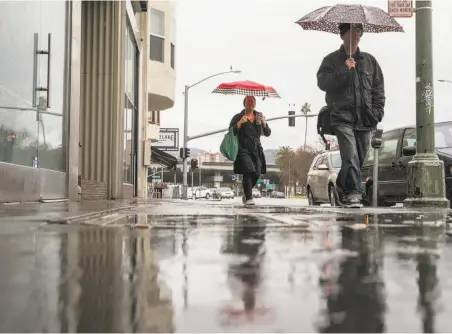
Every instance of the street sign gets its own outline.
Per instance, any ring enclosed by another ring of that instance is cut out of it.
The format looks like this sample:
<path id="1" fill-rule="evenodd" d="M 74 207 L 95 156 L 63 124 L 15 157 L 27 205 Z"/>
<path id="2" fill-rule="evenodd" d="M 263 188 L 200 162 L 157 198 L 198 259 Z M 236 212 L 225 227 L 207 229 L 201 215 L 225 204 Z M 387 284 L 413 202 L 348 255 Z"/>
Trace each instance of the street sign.
<path id="1" fill-rule="evenodd" d="M 159 138 L 158 142 L 152 143 L 152 146 L 161 150 L 168 151 L 178 151 L 179 149 L 179 129 L 175 128 L 160 128 L 159 137 Z"/>
<path id="2" fill-rule="evenodd" d="M 162 177 L 159 175 L 153 175 L 152 178 L 155 179 L 159 179 Z"/>
<path id="3" fill-rule="evenodd" d="M 413 15 L 414 10 L 413 9 L 413 0 L 388 0 L 388 12 L 391 17 L 398 18 L 411 18 Z"/>
<path id="4" fill-rule="evenodd" d="M 257 183 L 263 183 L 263 179 L 258 179 Z"/>
<path id="5" fill-rule="evenodd" d="M 266 188 L 270 190 L 274 190 L 276 188 L 276 184 L 268 184 L 267 183 Z"/>

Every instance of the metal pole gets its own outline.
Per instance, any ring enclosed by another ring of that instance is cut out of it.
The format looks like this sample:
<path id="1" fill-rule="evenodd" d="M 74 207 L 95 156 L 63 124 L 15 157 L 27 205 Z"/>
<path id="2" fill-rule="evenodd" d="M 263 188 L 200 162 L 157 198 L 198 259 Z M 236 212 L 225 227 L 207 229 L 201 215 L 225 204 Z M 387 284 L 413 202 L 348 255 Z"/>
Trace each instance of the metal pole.
<path id="1" fill-rule="evenodd" d="M 201 168 L 201 167 L 198 168 L 199 172 L 199 184 L 200 188 L 202 186 L 201 173 L 202 175 Z"/>
<path id="2" fill-rule="evenodd" d="M 290 199 L 291 189 L 291 164 L 289 159 L 289 183 L 288 181 L 289 185 L 288 194 L 287 194 Z"/>
<path id="3" fill-rule="evenodd" d="M 189 141 L 201 138 L 220 133 L 229 131 L 229 128 L 223 128 L 225 129 L 221 129 L 200 134 L 188 137 L 187 141 Z M 318 116 L 318 114 L 315 114 L 311 115 L 303 115 L 279 116 L 266 119 L 267 123 L 268 122 L 276 120 L 285 119 L 293 117 L 293 118 L 302 117 L 314 117 Z"/>
<path id="4" fill-rule="evenodd" d="M 373 153 L 374 155 L 373 175 L 372 199 L 372 203 L 370 204 L 374 207 L 378 206 L 378 181 L 379 157 L 379 149 L 375 148 Z"/>
<path id="5" fill-rule="evenodd" d="M 408 198 L 404 201 L 404 205 L 410 207 L 427 207 L 431 206 L 440 207 L 449 207 L 448 201 L 445 197 L 445 175 L 444 164 L 435 153 L 434 106 L 433 73 L 432 40 L 432 1 L 422 1 L 416 0 L 416 7 L 415 21 L 416 31 L 416 125 L 417 141 L 416 139 L 417 153 L 409 163 L 407 168 L 408 176 L 407 181 Z"/>
<path id="6" fill-rule="evenodd" d="M 191 183 L 192 197 L 193 195 L 193 189 L 194 185 L 193 182 L 194 184 L 193 178 L 193 174 L 194 174 L 192 169 L 191 174 Z"/>
<path id="7" fill-rule="evenodd" d="M 188 184 L 187 171 L 187 159 L 185 155 L 187 149 L 188 135 L 188 100 L 189 86 L 185 85 L 184 96 L 184 117 L 183 150 L 183 171 L 182 169 L 183 177 L 183 199 L 187 199 L 187 188 Z"/>
<path id="8" fill-rule="evenodd" d="M 308 121 L 308 117 L 305 118 L 306 121 L 305 126 L 305 130 L 304 145 L 304 152 L 306 152 L 307 136 L 307 131 Z M 307 116 L 306 114 L 305 116 Z"/>

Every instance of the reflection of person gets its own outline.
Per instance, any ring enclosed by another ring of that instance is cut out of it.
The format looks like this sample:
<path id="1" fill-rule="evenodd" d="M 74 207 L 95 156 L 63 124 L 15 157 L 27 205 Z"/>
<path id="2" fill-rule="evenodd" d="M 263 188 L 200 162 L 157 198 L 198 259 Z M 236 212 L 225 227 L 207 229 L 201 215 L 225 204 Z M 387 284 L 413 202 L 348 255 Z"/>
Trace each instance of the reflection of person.
<path id="1" fill-rule="evenodd" d="M 238 311 L 229 309 L 224 311 L 232 315 L 245 315 L 248 320 L 252 319 L 256 311 L 256 291 L 260 283 L 261 276 L 260 276 L 262 257 L 265 238 L 265 226 L 258 226 L 258 219 L 246 219 L 240 229 L 233 236 L 227 251 L 233 254 L 247 257 L 245 260 L 238 264 L 230 264 L 228 270 L 230 278 L 236 282 L 240 282 L 242 286 L 235 286 L 232 292 L 240 292 L 243 305 L 243 310 Z M 252 226 L 248 225 L 252 222 Z M 245 242 L 246 240 L 251 242 Z"/>
<path id="2" fill-rule="evenodd" d="M 242 181 L 244 192 L 243 203 L 247 205 L 254 205 L 252 190 L 256 184 L 261 174 L 266 174 L 266 160 L 260 140 L 262 134 L 267 137 L 271 135 L 271 130 L 266 121 L 264 116 L 255 110 L 256 101 L 253 96 L 246 96 L 243 102 L 245 109 L 233 117 L 230 123 L 230 127 L 233 127 L 234 131 L 238 138 L 239 148 L 237 157 L 234 163 L 234 174 L 243 174 L 243 181 Z"/>
<path id="3" fill-rule="evenodd" d="M 342 248 L 359 253 L 356 257 L 349 257 L 341 264 L 339 276 L 336 282 L 338 287 L 337 294 L 327 294 L 327 316 L 329 320 L 319 331 L 323 333 L 355 333 L 359 332 L 378 333 L 385 331 L 384 317 L 383 313 L 385 307 L 382 294 L 382 283 L 379 274 L 379 270 L 378 263 L 374 260 L 369 260 L 376 257 L 371 256 L 370 252 L 377 251 L 369 248 L 367 231 L 358 231 L 347 228 L 343 228 L 342 233 Z"/>
<path id="4" fill-rule="evenodd" d="M 339 202 L 344 206 L 351 207 L 359 207 L 362 199 L 361 186 L 361 169 L 369 148 L 371 133 L 382 119 L 384 115 L 385 97 L 383 73 L 377 61 L 372 55 L 360 51 L 358 45 L 363 33 L 363 27 L 359 24 L 353 27 L 348 23 L 343 23 L 338 26 L 343 43 L 339 50 L 333 52 L 325 57 L 317 73 L 318 86 L 321 90 L 326 92 L 325 99 L 330 110 L 330 124 L 337 138 L 342 161 L 342 165 L 336 181 Z"/>

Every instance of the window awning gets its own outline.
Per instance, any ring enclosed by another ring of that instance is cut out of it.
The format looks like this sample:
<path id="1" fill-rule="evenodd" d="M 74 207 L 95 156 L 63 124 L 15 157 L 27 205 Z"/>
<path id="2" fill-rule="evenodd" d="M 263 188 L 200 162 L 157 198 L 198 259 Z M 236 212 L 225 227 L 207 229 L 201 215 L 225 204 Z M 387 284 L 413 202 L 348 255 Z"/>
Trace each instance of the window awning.
<path id="1" fill-rule="evenodd" d="M 174 168 L 177 164 L 177 158 L 159 149 L 155 148 L 151 146 L 151 162 L 167 167 L 169 169 Z"/>

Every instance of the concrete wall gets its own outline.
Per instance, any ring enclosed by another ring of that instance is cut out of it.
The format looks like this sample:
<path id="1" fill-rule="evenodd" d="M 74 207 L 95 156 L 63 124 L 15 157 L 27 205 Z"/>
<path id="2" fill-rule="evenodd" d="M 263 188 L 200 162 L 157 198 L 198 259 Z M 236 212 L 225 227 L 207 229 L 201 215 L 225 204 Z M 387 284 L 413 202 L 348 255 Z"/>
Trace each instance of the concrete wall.
<path id="1" fill-rule="evenodd" d="M 175 98 L 175 89 L 176 71 L 171 66 L 171 44 L 174 44 L 176 48 L 176 56 L 177 54 L 177 45 L 174 37 L 175 33 L 175 5 L 173 1 L 149 1 L 149 11 L 150 13 L 152 8 L 165 12 L 164 60 L 165 62 L 153 61 L 148 58 L 149 67 L 148 68 L 148 84 L 149 100 L 148 109 L 149 111 L 158 110 L 165 110 L 173 107 Z M 145 36 L 149 42 L 149 33 Z"/>

